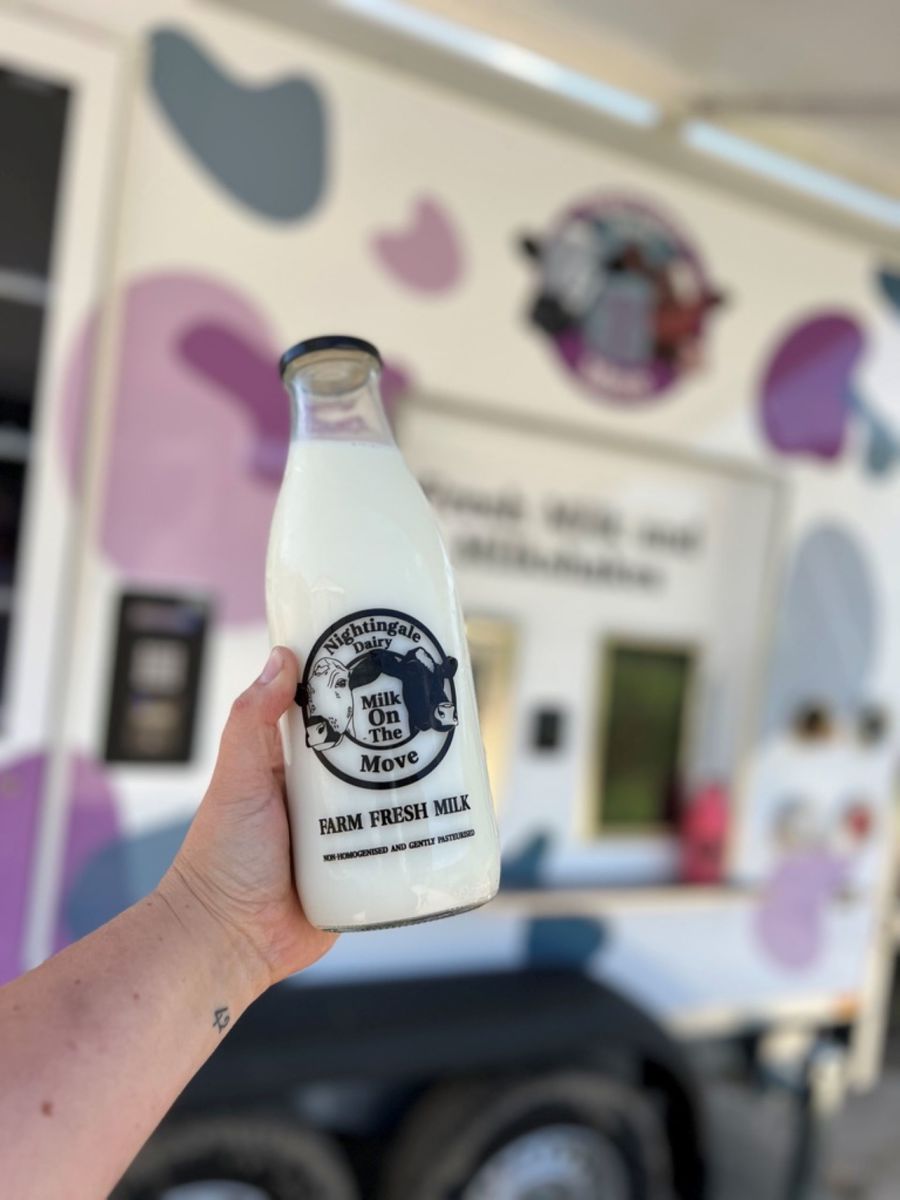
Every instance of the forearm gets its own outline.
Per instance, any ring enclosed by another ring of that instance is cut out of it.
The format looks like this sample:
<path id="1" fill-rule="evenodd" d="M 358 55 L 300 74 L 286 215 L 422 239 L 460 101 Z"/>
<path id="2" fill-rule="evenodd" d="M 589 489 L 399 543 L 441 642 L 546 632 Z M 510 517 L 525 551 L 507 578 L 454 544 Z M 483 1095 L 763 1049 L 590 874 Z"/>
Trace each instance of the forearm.
<path id="1" fill-rule="evenodd" d="M 231 934 L 175 876 L 169 876 L 157 891 L 84 940 L 0 991 L 0 1161 L 3 1165 L 3 1192 L 20 1200 L 38 1200 L 65 1195 L 68 1200 L 99 1200 L 106 1196 L 183 1087 L 266 983 L 239 936 Z"/>

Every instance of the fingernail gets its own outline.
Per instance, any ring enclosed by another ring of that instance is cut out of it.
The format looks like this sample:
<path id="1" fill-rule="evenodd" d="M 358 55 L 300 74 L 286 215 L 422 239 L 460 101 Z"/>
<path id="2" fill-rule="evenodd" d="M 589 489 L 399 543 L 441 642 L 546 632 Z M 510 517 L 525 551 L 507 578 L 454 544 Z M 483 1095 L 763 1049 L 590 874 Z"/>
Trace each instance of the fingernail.
<path id="1" fill-rule="evenodd" d="M 275 647 L 271 652 L 261 673 L 258 678 L 258 682 L 264 685 L 271 683 L 277 677 L 281 670 L 283 663 L 283 656 L 279 648 Z"/>

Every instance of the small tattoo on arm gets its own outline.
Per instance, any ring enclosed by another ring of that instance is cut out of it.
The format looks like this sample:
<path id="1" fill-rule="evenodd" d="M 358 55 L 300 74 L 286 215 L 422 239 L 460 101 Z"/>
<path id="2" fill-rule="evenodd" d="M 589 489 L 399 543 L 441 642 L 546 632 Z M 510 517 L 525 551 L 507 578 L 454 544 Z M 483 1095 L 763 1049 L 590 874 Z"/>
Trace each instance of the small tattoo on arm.
<path id="1" fill-rule="evenodd" d="M 219 1031 L 220 1035 L 227 1028 L 230 1023 L 230 1014 L 228 1006 L 215 1009 L 214 1012 L 213 1027 Z"/>

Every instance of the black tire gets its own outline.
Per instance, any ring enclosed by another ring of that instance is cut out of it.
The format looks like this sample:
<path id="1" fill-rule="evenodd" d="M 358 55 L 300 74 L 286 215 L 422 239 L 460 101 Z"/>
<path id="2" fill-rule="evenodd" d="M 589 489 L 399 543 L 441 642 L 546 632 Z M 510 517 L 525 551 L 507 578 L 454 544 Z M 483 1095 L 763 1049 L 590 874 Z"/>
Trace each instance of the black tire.
<path id="1" fill-rule="evenodd" d="M 189 1121 L 162 1128 L 143 1149 L 109 1200 L 155 1200 L 179 1185 L 211 1180 L 250 1184 L 272 1200 L 358 1200 L 356 1184 L 339 1148 L 329 1138 L 280 1119 L 236 1115 Z"/>
<path id="2" fill-rule="evenodd" d="M 466 1191 L 482 1188 L 477 1194 L 488 1194 L 487 1178 L 519 1147 L 538 1146 L 537 1134 L 553 1136 L 552 1131 L 569 1130 L 573 1146 L 579 1139 L 612 1167 L 615 1161 L 616 1188 L 610 1190 L 630 1200 L 669 1200 L 673 1194 L 669 1149 L 662 1126 L 651 1104 L 632 1088 L 588 1072 L 569 1070 L 509 1080 L 463 1081 L 439 1085 L 419 1102 L 401 1127 L 388 1157 L 382 1195 L 387 1200 L 467 1200 Z M 589 1195 L 592 1200 L 607 1200 L 594 1185 L 572 1190 L 571 1196 Z M 503 1189 L 503 1199 L 530 1195 L 528 1187 Z"/>

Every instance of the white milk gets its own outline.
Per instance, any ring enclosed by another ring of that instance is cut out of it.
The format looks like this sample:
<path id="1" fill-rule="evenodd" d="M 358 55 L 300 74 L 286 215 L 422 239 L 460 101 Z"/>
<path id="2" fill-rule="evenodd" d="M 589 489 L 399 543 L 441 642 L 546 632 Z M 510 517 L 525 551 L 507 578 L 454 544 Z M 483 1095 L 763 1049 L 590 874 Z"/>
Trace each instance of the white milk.
<path id="1" fill-rule="evenodd" d="M 295 432 L 271 531 L 267 568 L 267 600 L 271 638 L 296 652 L 305 682 L 284 725 L 289 805 L 298 890 L 307 916 L 318 927 L 351 930 L 420 921 L 483 904 L 496 893 L 499 877 L 499 849 L 464 631 L 450 565 L 430 507 L 389 435 L 377 397 L 377 360 L 348 345 L 300 356 L 286 370 L 295 398 Z M 317 388 L 325 390 L 324 419 L 309 416 L 322 397 Z M 342 370 L 355 387 L 343 390 Z"/>

